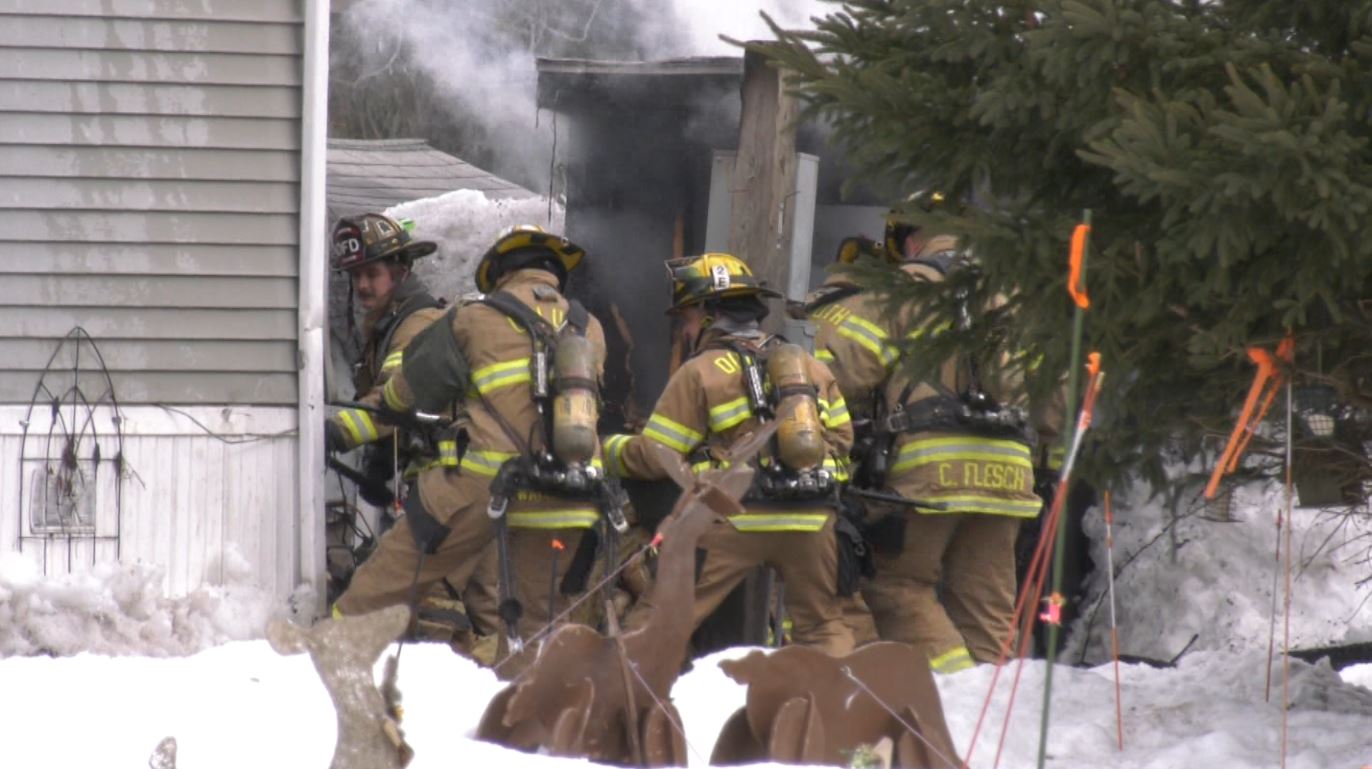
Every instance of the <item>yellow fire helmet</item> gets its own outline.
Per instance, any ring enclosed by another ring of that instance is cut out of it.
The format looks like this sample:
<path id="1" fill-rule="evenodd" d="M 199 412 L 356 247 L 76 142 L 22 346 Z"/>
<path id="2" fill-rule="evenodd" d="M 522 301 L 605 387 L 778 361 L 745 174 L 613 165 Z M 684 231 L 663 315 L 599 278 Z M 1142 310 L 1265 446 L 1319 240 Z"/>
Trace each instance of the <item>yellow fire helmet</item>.
<path id="1" fill-rule="evenodd" d="M 585 254 L 584 250 L 563 237 L 549 233 L 537 225 L 516 225 L 505 230 L 483 256 L 476 270 L 475 281 L 478 290 L 486 294 L 493 290 L 501 275 L 512 269 L 518 269 L 550 256 L 561 266 L 560 287 L 565 288 L 566 276 L 580 264 Z"/>
<path id="2" fill-rule="evenodd" d="M 887 251 L 881 246 L 871 239 L 863 236 L 854 236 L 843 239 L 839 246 L 835 261 L 841 264 L 853 264 L 865 255 L 880 260 L 888 259 Z"/>
<path id="3" fill-rule="evenodd" d="M 672 283 L 672 310 L 710 300 L 745 296 L 780 297 L 781 294 L 762 285 L 745 262 L 733 255 L 725 253 L 708 253 L 697 257 L 685 257 L 667 260 L 666 264 Z"/>
<path id="4" fill-rule="evenodd" d="M 885 257 L 889 262 L 898 264 L 904 261 L 903 245 L 907 237 L 920 228 L 908 222 L 899 220 L 903 212 L 913 209 L 918 209 L 927 213 L 944 207 L 947 203 L 947 197 L 943 192 L 935 190 L 922 190 L 909 195 L 899 207 L 891 209 L 887 217 L 884 238 Z"/>

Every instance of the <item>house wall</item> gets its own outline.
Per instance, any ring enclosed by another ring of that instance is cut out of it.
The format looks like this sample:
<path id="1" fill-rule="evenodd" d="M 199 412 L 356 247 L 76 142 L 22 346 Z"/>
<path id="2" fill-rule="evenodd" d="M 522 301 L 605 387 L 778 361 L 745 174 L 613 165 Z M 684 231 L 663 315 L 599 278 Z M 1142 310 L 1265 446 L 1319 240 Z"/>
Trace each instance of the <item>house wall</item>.
<path id="1" fill-rule="evenodd" d="M 263 585 L 283 594 L 322 578 L 322 390 L 324 315 L 324 141 L 328 5 L 319 0 L 0 0 L 0 556 L 16 550 L 51 572 L 80 571 L 114 559 L 162 564 L 167 591 L 179 594 L 222 579 L 226 562 L 243 558 Z M 35 529 L 33 480 L 52 467 L 70 435 L 78 435 L 74 455 L 95 501 L 93 521 Z M 95 404 L 88 422 L 61 418 L 77 399 L 72 385 Z M 87 344 L 61 343 L 78 326 L 90 336 Z M 124 437 L 121 451 L 113 422 L 118 413 Z"/>
<path id="2" fill-rule="evenodd" d="M 0 0 L 0 391 L 0 403 L 26 403 L 58 340 L 79 324 L 98 342 L 123 403 L 296 405 L 297 300 L 304 51 L 304 3 L 269 0 Z"/>

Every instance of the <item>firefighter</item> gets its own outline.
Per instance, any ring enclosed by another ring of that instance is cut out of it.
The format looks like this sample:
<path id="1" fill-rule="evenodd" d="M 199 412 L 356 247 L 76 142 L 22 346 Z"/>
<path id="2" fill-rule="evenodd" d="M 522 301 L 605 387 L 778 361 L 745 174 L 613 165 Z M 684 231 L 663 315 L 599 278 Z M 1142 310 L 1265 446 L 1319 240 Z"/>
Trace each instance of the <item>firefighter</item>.
<path id="1" fill-rule="evenodd" d="M 404 349 L 416 335 L 443 315 L 443 302 L 433 296 L 413 269 L 414 261 L 437 251 L 434 242 L 414 240 L 408 231 L 412 224 L 371 212 L 339 220 L 333 232 L 333 271 L 349 273 L 352 293 L 364 311 L 362 356 L 354 368 L 355 401 L 375 406 L 381 402 L 381 390 L 387 378 L 402 364 Z M 383 527 L 389 523 L 395 497 L 389 487 L 399 469 L 407 480 L 418 474 L 421 464 L 411 462 L 410 442 L 392 426 L 378 420 L 366 408 L 345 408 L 328 418 L 325 423 L 326 451 L 336 454 L 365 446 L 362 468 L 368 482 L 358 485 L 365 500 L 383 509 Z M 470 624 L 473 632 L 487 636 L 497 629 L 495 582 L 496 559 L 492 550 L 476 575 L 465 583 L 442 582 L 425 600 L 421 616 L 421 632 L 439 637 L 452 635 L 453 625 Z M 454 455 L 440 451 L 437 457 L 426 461 L 438 464 L 456 464 Z M 452 616 L 460 599 L 467 622 L 455 622 Z"/>
<path id="2" fill-rule="evenodd" d="M 861 442 L 856 478 L 873 491 L 931 503 L 929 509 L 874 502 L 867 510 L 877 575 L 861 589 L 882 639 L 909 642 L 925 651 L 935 672 L 950 672 L 998 659 L 1002 642 L 1010 631 L 1015 595 L 1015 541 L 1023 520 L 1037 517 L 1042 503 L 1033 491 L 1032 432 L 1021 409 L 1022 387 L 1005 380 L 1007 358 L 969 350 L 942 364 L 938 382 L 912 382 L 903 372 L 901 338 L 915 343 L 930 330 L 910 328 L 913 310 L 894 318 L 840 271 L 807 299 L 806 310 L 816 326 L 816 355 L 832 369 L 860 424 L 872 426 Z M 883 244 L 852 238 L 840 249 L 839 262 L 875 257 L 897 265 L 911 280 L 938 283 L 965 258 L 955 237 L 890 219 Z M 939 193 L 918 194 L 912 202 L 930 213 L 946 202 Z"/>
<path id="3" fill-rule="evenodd" d="M 692 624 L 697 627 L 758 564 L 775 568 L 784 584 L 786 609 L 793 623 L 793 640 L 840 656 L 853 649 L 853 637 L 842 620 L 838 593 L 840 557 L 835 504 L 839 484 L 846 480 L 846 460 L 852 441 L 852 427 L 845 403 L 829 370 L 803 350 L 759 329 L 768 309 L 762 298 L 778 295 L 761 285 L 746 264 L 733 255 L 715 253 L 668 261 L 673 291 L 671 312 L 679 318 L 692 353 L 669 380 L 641 434 L 606 438 L 606 462 L 612 474 L 647 479 L 666 477 L 647 442 L 655 442 L 682 454 L 698 471 L 709 467 L 721 451 L 738 441 L 763 419 L 783 415 L 773 447 L 760 461 L 753 488 L 744 499 L 747 513 L 716 524 L 700 541 L 703 556 L 695 592 Z M 778 398 L 798 399 L 788 412 Z M 636 607 L 635 618 L 647 612 Z"/>
<path id="4" fill-rule="evenodd" d="M 586 397 L 553 415 L 553 398 L 540 396 L 538 388 L 557 378 L 557 403 L 565 406 L 573 384 L 582 391 L 597 386 L 604 362 L 604 336 L 599 322 L 562 295 L 568 275 L 581 261 L 585 252 L 571 242 L 534 226 L 520 226 L 503 233 L 481 259 L 474 279 L 481 294 L 464 299 L 416 337 L 382 389 L 382 404 L 396 413 L 431 412 L 454 406 L 458 466 L 429 467 L 420 472 L 405 501 L 406 515 L 381 539 L 377 552 L 360 567 L 350 586 L 335 604 L 336 614 L 353 615 L 408 601 L 451 573 L 460 583 L 478 567 L 484 547 L 494 539 L 500 547 L 501 625 L 512 641 L 531 636 L 585 588 L 587 551 L 594 555 L 604 484 L 593 402 Z M 544 367 L 571 349 L 582 376 L 555 377 Z M 563 441 L 579 453 L 574 463 L 562 460 L 563 446 L 552 441 L 554 434 L 579 438 Z"/>

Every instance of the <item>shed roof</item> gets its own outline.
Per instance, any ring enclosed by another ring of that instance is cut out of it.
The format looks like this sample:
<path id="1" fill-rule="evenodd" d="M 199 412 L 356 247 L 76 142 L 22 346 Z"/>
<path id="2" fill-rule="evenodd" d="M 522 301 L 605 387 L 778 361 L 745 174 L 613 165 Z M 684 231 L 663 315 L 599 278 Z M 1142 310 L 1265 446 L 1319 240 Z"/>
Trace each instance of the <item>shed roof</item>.
<path id="1" fill-rule="evenodd" d="M 331 218 L 369 211 L 380 211 L 400 203 L 439 195 L 457 190 L 468 189 L 481 191 L 490 199 L 523 198 L 536 196 L 534 192 L 434 148 L 421 139 L 358 140 L 350 139 L 329 139 L 327 156 L 327 201 Z"/>

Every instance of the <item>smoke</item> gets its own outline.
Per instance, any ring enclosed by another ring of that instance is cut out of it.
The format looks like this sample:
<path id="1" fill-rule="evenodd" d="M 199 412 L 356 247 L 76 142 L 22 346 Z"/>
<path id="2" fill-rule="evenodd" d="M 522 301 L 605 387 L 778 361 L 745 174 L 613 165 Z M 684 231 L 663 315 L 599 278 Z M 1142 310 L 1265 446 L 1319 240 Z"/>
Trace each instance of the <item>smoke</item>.
<path id="1" fill-rule="evenodd" d="M 764 11 L 785 28 L 810 27 L 809 16 L 823 14 L 827 4 L 812 0 L 614 0 L 356 0 L 340 18 L 347 39 L 355 41 L 344 54 L 365 73 L 393 71 L 400 65 L 426 79 L 438 98 L 436 108 L 448 111 L 462 148 L 455 154 L 544 194 L 548 191 L 554 137 L 552 116 L 536 108 L 537 74 L 535 60 L 539 56 L 618 60 L 651 60 L 696 56 L 740 55 L 740 50 L 719 38 L 722 34 L 738 40 L 764 39 L 772 37 L 759 13 Z"/>
<path id="2" fill-rule="evenodd" d="M 823 16 L 837 6 L 817 0 L 769 0 L 765 2 L 720 0 L 670 0 L 675 14 L 679 20 L 678 33 L 684 45 L 679 55 L 696 56 L 739 55 L 739 49 L 721 39 L 721 35 L 740 41 L 771 39 L 773 35 L 761 16 L 764 11 L 783 29 L 800 29 L 813 28 L 812 17 Z"/>

